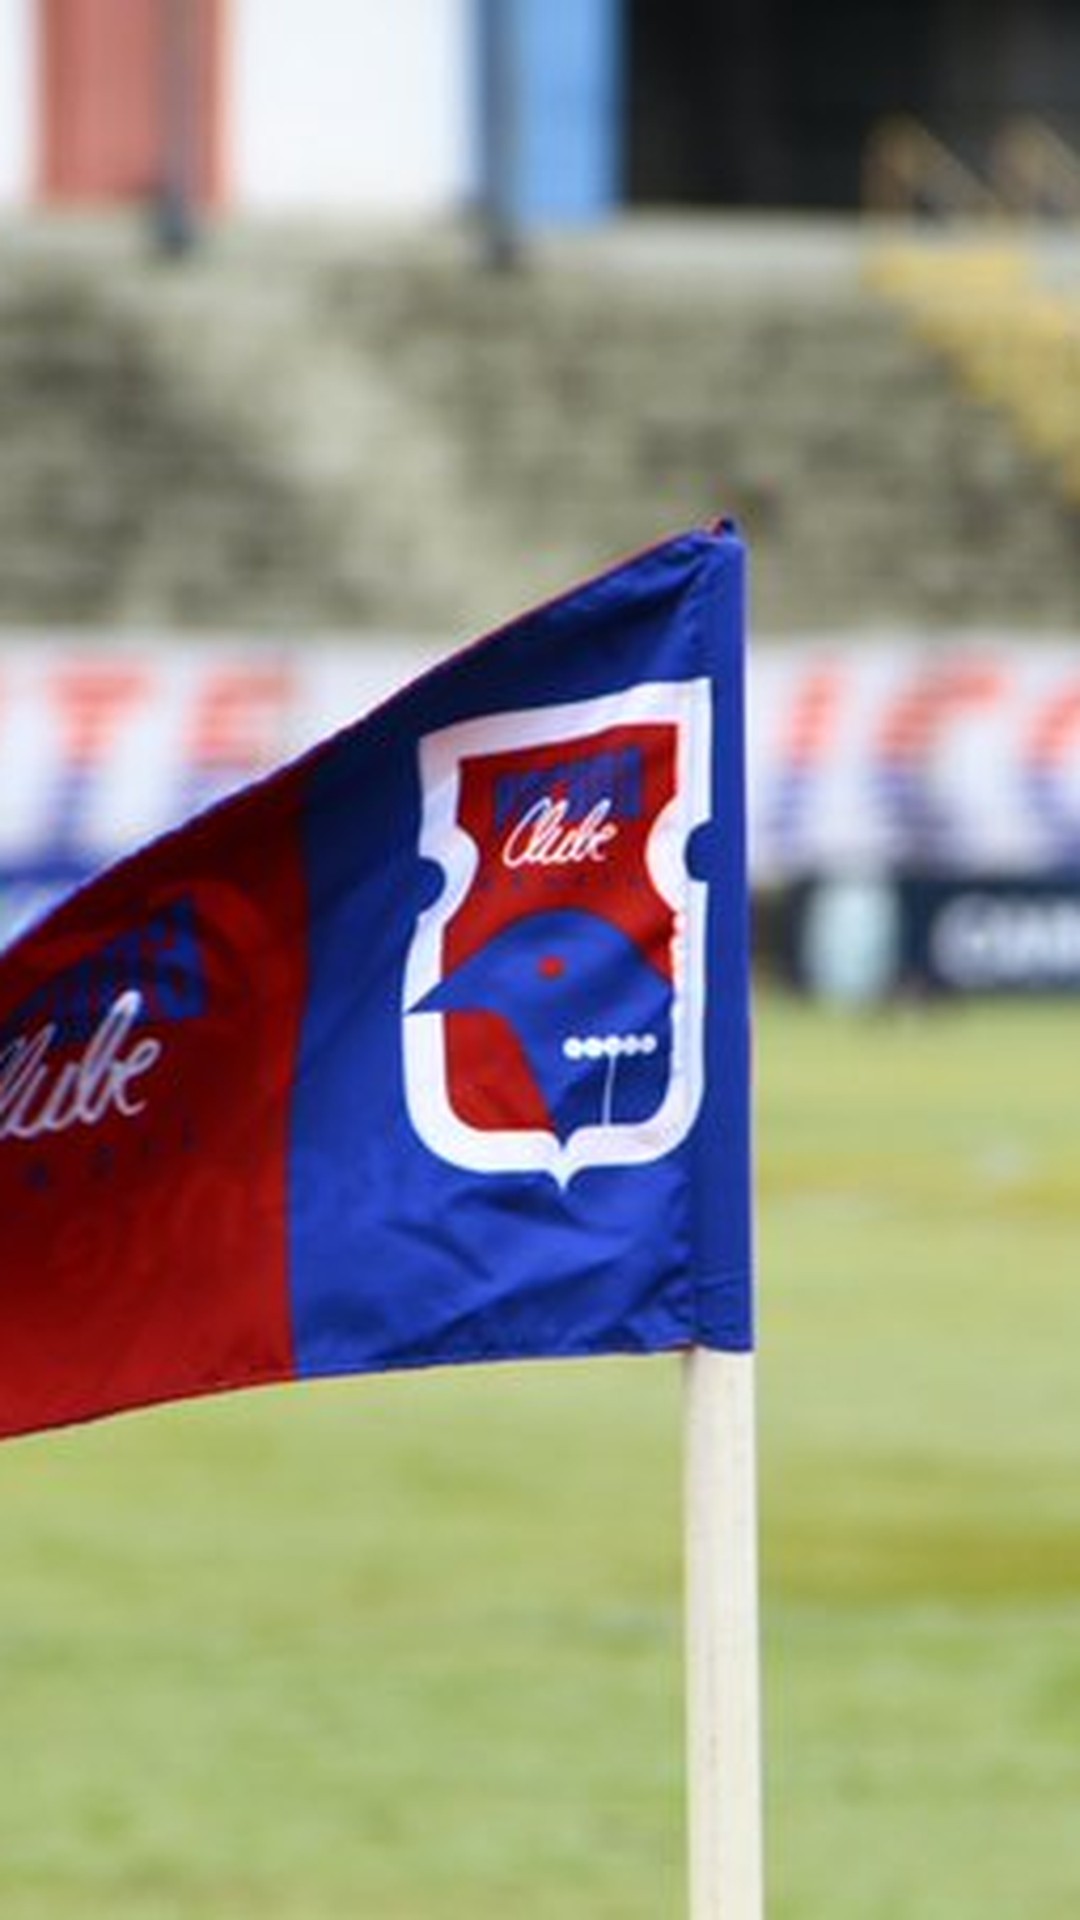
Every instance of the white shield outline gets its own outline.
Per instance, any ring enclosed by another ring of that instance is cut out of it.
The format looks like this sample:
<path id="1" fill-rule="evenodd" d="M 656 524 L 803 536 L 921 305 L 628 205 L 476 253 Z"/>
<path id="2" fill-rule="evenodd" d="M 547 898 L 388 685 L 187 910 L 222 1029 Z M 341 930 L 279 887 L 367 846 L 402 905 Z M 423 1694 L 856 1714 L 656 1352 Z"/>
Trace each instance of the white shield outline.
<path id="1" fill-rule="evenodd" d="M 441 869 L 446 879 L 438 899 L 420 914 L 406 963 L 402 1004 L 405 1094 L 412 1125 L 431 1151 L 451 1165 L 476 1173 L 549 1173 L 561 1186 L 584 1167 L 642 1164 L 661 1158 L 685 1138 L 697 1114 L 703 1090 L 707 885 L 687 871 L 685 852 L 691 834 L 709 820 L 711 804 L 712 714 L 710 681 L 642 682 L 623 692 L 598 698 L 471 719 L 423 737 L 419 744 L 422 803 L 419 852 Z M 660 1108 L 646 1120 L 585 1126 L 561 1141 L 551 1131 L 478 1129 L 463 1121 L 453 1109 L 448 1088 L 443 1013 L 432 1010 L 409 1012 L 442 981 L 442 933 L 470 890 L 481 855 L 458 819 L 461 762 L 478 755 L 561 744 L 614 727 L 644 723 L 673 725 L 676 733 L 675 792 L 654 822 L 646 847 L 646 865 L 653 887 L 673 912 L 672 1046 L 668 1088 Z"/>

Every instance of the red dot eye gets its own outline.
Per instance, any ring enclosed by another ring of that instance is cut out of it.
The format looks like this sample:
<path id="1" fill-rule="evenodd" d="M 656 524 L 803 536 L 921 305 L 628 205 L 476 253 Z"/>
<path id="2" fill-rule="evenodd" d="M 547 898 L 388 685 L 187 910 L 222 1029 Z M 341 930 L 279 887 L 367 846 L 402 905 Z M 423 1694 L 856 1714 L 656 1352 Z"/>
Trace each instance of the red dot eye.
<path id="1" fill-rule="evenodd" d="M 537 969 L 540 976 L 546 979 L 558 979 L 565 973 L 565 962 L 562 957 L 556 954 L 547 954 L 540 958 Z"/>

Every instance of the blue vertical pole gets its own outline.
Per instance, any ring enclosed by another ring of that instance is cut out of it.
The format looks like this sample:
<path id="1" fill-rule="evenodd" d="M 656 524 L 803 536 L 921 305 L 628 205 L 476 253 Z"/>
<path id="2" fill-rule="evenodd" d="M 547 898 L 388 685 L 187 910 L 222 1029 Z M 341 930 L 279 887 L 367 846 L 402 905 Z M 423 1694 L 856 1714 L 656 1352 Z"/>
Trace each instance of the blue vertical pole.
<path id="1" fill-rule="evenodd" d="M 625 0 L 475 0 L 478 33 L 480 184 L 489 258 L 502 265 L 516 257 L 523 235 L 531 226 L 589 224 L 607 216 L 621 200 L 623 91 L 622 80 Z"/>
<path id="2" fill-rule="evenodd" d="M 519 169 L 521 92 L 521 74 L 518 0 L 477 0 L 477 53 L 478 65 L 479 197 L 487 265 L 504 269 L 517 263 L 520 251 Z"/>
<path id="3" fill-rule="evenodd" d="M 523 85 L 519 164 L 519 212 L 525 224 L 591 224 L 609 215 L 621 198 L 621 149 L 623 33 L 624 0 L 517 0 Z"/>

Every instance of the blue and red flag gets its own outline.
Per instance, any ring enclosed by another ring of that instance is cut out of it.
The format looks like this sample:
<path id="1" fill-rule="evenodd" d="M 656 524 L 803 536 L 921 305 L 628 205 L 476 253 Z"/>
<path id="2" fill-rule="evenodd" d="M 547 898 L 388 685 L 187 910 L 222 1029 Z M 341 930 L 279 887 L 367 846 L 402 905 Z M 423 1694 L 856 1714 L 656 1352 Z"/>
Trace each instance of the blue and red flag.
<path id="1" fill-rule="evenodd" d="M 285 1379 L 487 1360 L 751 1344 L 747 919 L 744 839 L 742 546 L 724 526 L 674 538 L 516 621 L 417 681 L 367 718 L 100 875 L 0 958 L 0 1434 L 17 1434 L 144 1404 Z"/>

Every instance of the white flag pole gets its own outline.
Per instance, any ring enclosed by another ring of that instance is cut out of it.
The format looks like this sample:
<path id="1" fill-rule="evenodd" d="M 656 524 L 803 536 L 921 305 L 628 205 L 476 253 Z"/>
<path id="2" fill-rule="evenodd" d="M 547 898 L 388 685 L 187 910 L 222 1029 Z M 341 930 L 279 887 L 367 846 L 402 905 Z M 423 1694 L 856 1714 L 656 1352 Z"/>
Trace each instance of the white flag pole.
<path id="1" fill-rule="evenodd" d="M 763 1920 L 763 1866 L 759 1611 L 757 1562 L 756 1432 L 754 1355 L 694 1347 L 685 1358 L 685 1475 L 688 1785 L 690 1920 Z"/>

